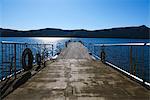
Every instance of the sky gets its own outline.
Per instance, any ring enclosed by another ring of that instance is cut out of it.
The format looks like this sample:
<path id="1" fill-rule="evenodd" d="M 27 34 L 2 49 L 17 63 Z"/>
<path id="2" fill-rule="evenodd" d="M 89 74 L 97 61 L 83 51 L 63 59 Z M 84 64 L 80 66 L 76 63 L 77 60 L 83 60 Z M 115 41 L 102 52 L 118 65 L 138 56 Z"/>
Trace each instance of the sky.
<path id="1" fill-rule="evenodd" d="M 106 29 L 116 27 L 138 26 L 143 25 L 150 26 L 150 13 L 149 9 L 150 4 L 150 0 L 0 0 L 0 26 L 1 28 L 5 28 L 21 30 L 30 30 L 46 28 L 56 28 L 72 30 L 73 29 L 85 29 L 89 30 Z"/>

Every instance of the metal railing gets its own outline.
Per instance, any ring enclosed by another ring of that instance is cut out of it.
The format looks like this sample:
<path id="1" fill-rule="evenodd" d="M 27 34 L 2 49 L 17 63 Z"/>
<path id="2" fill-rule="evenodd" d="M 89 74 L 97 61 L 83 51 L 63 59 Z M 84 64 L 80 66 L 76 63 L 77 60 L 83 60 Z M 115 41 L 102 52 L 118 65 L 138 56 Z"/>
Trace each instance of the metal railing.
<path id="1" fill-rule="evenodd" d="M 36 62 L 36 55 L 37 53 L 41 54 L 41 58 L 44 60 L 45 60 L 53 56 L 54 55 L 53 52 L 54 51 L 53 44 L 32 44 L 26 43 L 12 42 L 2 41 L 0 44 L 1 47 L 0 52 L 0 80 L 3 80 L 10 77 L 14 76 L 16 79 L 16 75 L 20 72 L 23 71 L 22 64 L 22 55 L 23 51 L 27 48 L 30 48 L 32 52 L 33 56 L 33 64 L 37 63 Z"/>
<path id="2" fill-rule="evenodd" d="M 127 74 L 133 78 L 137 78 L 135 79 L 139 80 L 145 84 L 150 86 L 150 43 L 124 43 L 120 44 L 86 44 L 86 45 L 88 49 L 92 54 L 95 58 L 99 59 L 103 58 L 101 56 L 101 52 L 104 51 L 105 53 L 105 63 L 110 64 L 108 65 L 114 66 L 121 71 L 125 72 Z"/>

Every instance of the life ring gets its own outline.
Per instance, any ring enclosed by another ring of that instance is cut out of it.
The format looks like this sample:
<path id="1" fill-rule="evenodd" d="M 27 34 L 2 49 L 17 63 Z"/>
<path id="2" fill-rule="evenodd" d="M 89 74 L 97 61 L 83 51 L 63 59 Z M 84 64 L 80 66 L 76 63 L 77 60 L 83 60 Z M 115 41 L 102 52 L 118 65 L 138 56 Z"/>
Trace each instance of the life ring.
<path id="1" fill-rule="evenodd" d="M 28 48 L 27 48 L 23 51 L 22 56 L 22 66 L 25 71 L 30 70 L 32 68 L 33 58 L 32 51 Z M 28 63 L 26 65 L 26 57 L 29 57 L 28 58 Z M 28 55 L 29 56 L 27 56 L 27 55 Z"/>

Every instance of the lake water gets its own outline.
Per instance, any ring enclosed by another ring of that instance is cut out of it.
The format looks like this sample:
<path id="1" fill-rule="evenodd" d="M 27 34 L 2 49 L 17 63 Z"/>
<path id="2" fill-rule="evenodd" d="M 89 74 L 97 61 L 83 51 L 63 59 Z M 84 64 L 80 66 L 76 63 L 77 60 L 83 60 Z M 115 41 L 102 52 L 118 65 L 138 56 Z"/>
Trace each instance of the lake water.
<path id="1" fill-rule="evenodd" d="M 99 47 L 94 47 L 94 48 L 89 46 L 89 44 L 108 44 L 125 43 L 149 43 L 150 41 L 149 39 L 127 39 L 109 38 L 60 38 L 38 37 L 8 37 L 6 38 L 2 37 L 0 41 L 20 42 L 39 44 L 50 44 L 50 43 L 54 44 L 54 49 L 57 49 L 57 44 L 62 44 L 62 45 L 67 41 L 69 40 L 74 41 L 82 41 L 88 48 L 94 54 L 98 56 L 100 56 L 101 48 Z M 130 72 L 130 60 L 129 55 L 130 51 L 128 46 L 122 46 L 114 47 L 116 46 L 113 46 L 109 47 L 105 47 L 105 51 L 107 56 L 106 55 L 106 60 L 112 63 L 129 72 Z M 135 50 L 133 47 L 133 63 L 134 61 L 135 60 L 136 68 L 136 73 L 135 75 L 141 78 L 143 78 L 147 81 L 150 82 L 149 74 L 150 68 L 150 66 L 149 61 L 150 63 L 149 54 L 149 50 L 150 50 L 149 46 L 145 46 L 144 49 L 144 64 L 145 65 L 142 65 L 143 63 L 140 62 L 142 58 L 142 51 L 141 53 L 142 48 L 140 47 L 135 47 Z M 142 67 L 143 66 L 144 66 L 144 72 L 144 76 L 143 76 Z M 138 53 L 138 56 L 136 56 L 136 53 Z M 134 59 L 136 58 L 139 60 L 136 60 Z M 1 53 L 1 48 L 0 51 Z M 0 60 L 2 59 L 1 57 Z"/>
<path id="2" fill-rule="evenodd" d="M 55 44 L 59 42 L 63 42 L 70 39 L 71 40 L 80 40 L 86 43 L 99 43 L 103 44 L 110 43 L 138 43 L 143 42 L 145 43 L 150 42 L 150 40 L 148 39 L 126 39 L 110 38 L 57 38 L 53 37 L 55 38 L 43 37 L 3 37 L 1 38 L 0 39 L 2 41 L 8 41 L 19 42 L 34 43 L 55 43 Z"/>

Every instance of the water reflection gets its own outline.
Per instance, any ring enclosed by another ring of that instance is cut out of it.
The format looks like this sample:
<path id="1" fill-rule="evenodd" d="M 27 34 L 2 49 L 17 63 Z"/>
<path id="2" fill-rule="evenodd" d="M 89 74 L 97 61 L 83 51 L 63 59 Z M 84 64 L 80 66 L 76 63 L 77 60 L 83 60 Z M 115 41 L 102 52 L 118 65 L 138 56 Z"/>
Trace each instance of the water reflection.
<path id="1" fill-rule="evenodd" d="M 53 37 L 34 37 L 31 39 L 34 39 L 38 41 L 38 42 L 45 43 L 55 43 L 62 40 L 65 40 L 67 38 L 63 38 Z"/>

